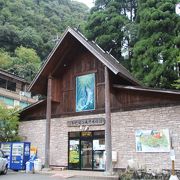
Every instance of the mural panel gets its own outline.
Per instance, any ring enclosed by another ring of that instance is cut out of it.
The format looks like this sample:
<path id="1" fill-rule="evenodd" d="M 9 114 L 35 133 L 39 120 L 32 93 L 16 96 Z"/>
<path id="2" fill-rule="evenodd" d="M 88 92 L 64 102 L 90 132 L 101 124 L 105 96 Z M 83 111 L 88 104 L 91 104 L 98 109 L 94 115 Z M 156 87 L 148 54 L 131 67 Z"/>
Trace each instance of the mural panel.
<path id="1" fill-rule="evenodd" d="M 96 109 L 95 108 L 95 74 L 93 73 L 94 74 L 89 74 L 81 76 L 76 77 L 76 112 L 87 111 Z"/>

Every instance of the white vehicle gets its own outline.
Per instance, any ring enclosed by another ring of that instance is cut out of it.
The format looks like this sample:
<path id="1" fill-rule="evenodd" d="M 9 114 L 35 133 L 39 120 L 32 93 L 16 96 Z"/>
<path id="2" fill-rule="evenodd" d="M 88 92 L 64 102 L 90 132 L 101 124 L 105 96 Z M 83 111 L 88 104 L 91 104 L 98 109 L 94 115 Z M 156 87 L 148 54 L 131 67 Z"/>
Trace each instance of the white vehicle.
<path id="1" fill-rule="evenodd" d="M 0 174 L 5 174 L 3 175 L 7 174 L 8 164 L 7 158 L 4 154 L 2 150 L 0 150 Z"/>

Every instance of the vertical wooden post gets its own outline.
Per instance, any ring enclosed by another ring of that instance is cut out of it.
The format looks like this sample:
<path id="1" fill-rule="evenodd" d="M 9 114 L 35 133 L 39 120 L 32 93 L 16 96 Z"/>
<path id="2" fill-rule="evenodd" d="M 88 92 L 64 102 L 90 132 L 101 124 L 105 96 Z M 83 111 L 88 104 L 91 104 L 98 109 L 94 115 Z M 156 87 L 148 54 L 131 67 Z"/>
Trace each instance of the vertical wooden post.
<path id="1" fill-rule="evenodd" d="M 106 171 L 107 175 L 111 175 L 112 173 L 112 151 L 111 134 L 111 117 L 110 100 L 110 91 L 109 72 L 107 67 L 105 65 L 105 114 L 106 118 L 105 127 L 105 143 L 106 159 Z"/>
<path id="2" fill-rule="evenodd" d="M 175 176 L 175 163 L 173 159 L 172 162 L 172 175 Z"/>
<path id="3" fill-rule="evenodd" d="M 50 151 L 50 132 L 51 116 L 51 107 L 52 91 L 52 79 L 51 74 L 48 78 L 47 93 L 47 100 L 46 115 L 46 130 L 45 139 L 46 137 L 45 142 L 45 168 L 49 168 Z"/>

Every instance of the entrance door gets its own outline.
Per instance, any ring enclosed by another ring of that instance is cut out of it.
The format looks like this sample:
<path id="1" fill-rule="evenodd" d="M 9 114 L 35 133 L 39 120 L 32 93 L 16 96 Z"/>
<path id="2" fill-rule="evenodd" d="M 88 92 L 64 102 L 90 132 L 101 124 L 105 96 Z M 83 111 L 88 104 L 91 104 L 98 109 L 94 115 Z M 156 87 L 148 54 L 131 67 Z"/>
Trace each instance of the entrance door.
<path id="1" fill-rule="evenodd" d="M 75 140 L 70 140 L 69 143 L 69 169 L 80 169 L 80 153 L 79 140 L 73 139 Z"/>
<path id="2" fill-rule="evenodd" d="M 81 140 L 81 169 L 84 170 L 92 170 L 92 140 Z"/>

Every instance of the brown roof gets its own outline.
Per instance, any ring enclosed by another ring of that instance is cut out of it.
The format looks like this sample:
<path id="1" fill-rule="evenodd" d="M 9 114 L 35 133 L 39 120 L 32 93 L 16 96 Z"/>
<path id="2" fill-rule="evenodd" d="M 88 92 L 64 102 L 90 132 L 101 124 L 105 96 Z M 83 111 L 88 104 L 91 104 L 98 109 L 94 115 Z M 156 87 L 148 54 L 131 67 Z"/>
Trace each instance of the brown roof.
<path id="1" fill-rule="evenodd" d="M 3 75 L 10 78 L 15 79 L 18 81 L 29 84 L 25 79 L 16 75 L 2 69 L 0 69 L 0 75 Z"/>
<path id="2" fill-rule="evenodd" d="M 55 47 L 49 55 L 46 61 L 30 85 L 29 90 L 32 91 L 37 91 L 36 86 L 37 86 L 44 81 L 46 81 L 47 76 L 52 72 L 58 62 L 57 58 L 55 58 L 58 53 L 58 51 L 60 52 L 66 40 L 68 43 L 68 40 L 73 38 L 75 39 L 87 49 L 98 59 L 105 65 L 115 74 L 117 74 L 130 82 L 134 85 L 140 85 L 140 83 L 130 74 L 128 70 L 124 67 L 110 54 L 101 49 L 96 43 L 88 41 L 80 32 L 75 29 L 68 27 Z M 46 82 L 44 82 L 45 83 L 43 85 L 45 89 Z M 61 55 L 62 56 L 64 52 L 62 50 Z M 70 42 L 69 45 L 70 47 Z M 48 66 L 48 71 L 47 69 Z"/>
<path id="3" fill-rule="evenodd" d="M 171 94 L 180 95 L 180 91 L 178 90 L 163 89 L 150 88 L 146 87 L 140 87 L 130 86 L 126 86 L 114 84 L 113 87 L 116 88 L 121 89 L 125 89 L 137 91 L 142 91 L 151 92 L 160 93 Z"/>

